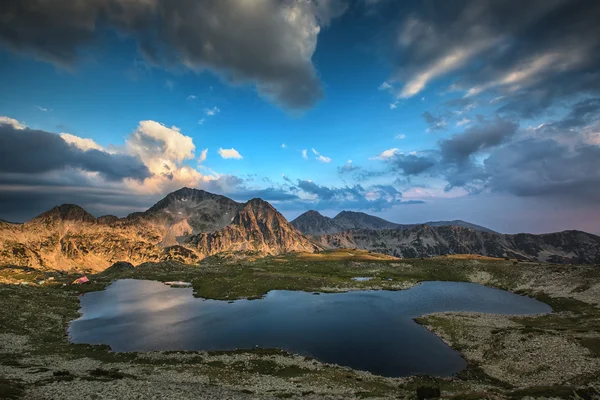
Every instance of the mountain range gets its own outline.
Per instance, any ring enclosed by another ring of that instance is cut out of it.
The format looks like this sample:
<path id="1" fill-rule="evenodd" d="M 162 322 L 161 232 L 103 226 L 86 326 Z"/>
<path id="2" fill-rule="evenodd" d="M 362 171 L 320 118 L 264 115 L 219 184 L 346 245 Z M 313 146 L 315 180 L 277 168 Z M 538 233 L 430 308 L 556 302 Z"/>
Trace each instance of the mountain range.
<path id="1" fill-rule="evenodd" d="M 410 229 L 421 225 L 436 226 L 458 226 L 484 232 L 495 233 L 495 232 L 487 228 L 460 220 L 446 221 L 432 221 L 421 224 L 398 224 L 362 212 L 342 211 L 333 218 L 326 217 L 313 209 L 302 214 L 290 223 L 305 235 L 315 235 L 331 234 L 345 231 L 353 229 L 367 229 L 371 230 L 394 229 Z"/>
<path id="2" fill-rule="evenodd" d="M 308 211 L 289 223 L 269 202 L 256 198 L 242 204 L 223 196 L 196 189 L 183 188 L 168 195 L 146 211 L 134 213 L 122 218 L 110 215 L 95 217 L 77 205 L 65 204 L 56 207 L 22 224 L 0 221 L 0 265 L 18 265 L 43 269 L 101 271 L 120 260 L 134 264 L 173 260 L 186 263 L 195 263 L 208 256 L 227 253 L 250 253 L 258 255 L 274 255 L 295 252 L 316 252 L 324 249 L 341 248 L 354 248 L 370 250 L 401 257 L 426 257 L 439 255 L 472 253 L 481 255 L 563 263 L 600 263 L 600 237 L 579 231 L 570 231 L 541 235 L 526 234 L 504 235 L 464 221 L 441 221 L 407 225 L 397 224 L 364 213 L 343 211 L 333 218 L 326 217 L 315 211 Z"/>
<path id="3" fill-rule="evenodd" d="M 245 203 L 238 203 L 226 197 L 195 189 L 183 188 L 170 194 L 146 211 L 131 214 L 123 218 L 109 215 L 96 218 L 77 205 L 65 204 L 54 208 L 20 225 L 0 222 L 0 264 L 22 265 L 45 269 L 102 271 L 118 260 L 134 264 L 172 260 L 188 263 L 192 263 L 211 255 L 228 252 L 250 252 L 264 255 L 294 252 L 315 252 L 318 248 L 296 229 L 270 204 L 260 199 L 253 199 Z"/>

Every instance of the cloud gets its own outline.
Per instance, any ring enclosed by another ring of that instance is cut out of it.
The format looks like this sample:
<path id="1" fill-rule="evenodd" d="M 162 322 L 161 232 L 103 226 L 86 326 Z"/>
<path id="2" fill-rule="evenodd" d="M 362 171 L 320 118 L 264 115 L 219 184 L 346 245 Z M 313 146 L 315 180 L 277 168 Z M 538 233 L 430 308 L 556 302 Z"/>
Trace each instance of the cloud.
<path id="1" fill-rule="evenodd" d="M 341 174 L 350 173 L 360 169 L 360 167 L 354 165 L 352 161 L 353 160 L 349 160 L 343 165 L 344 166 L 338 167 L 338 172 Z"/>
<path id="2" fill-rule="evenodd" d="M 281 148 L 285 149 L 287 147 L 285 143 L 283 143 L 282 145 L 281 143 Z"/>
<path id="3" fill-rule="evenodd" d="M 406 137 L 406 135 L 404 134 L 397 134 L 395 137 L 395 139 L 405 139 Z"/>
<path id="4" fill-rule="evenodd" d="M 437 117 L 433 115 L 428 111 L 426 111 L 421 115 L 429 127 L 428 126 L 428 131 L 433 131 L 444 130 L 446 129 L 448 124 L 447 123 L 442 117 Z"/>
<path id="5" fill-rule="evenodd" d="M 298 180 L 297 187 L 302 191 L 315 197 L 312 199 L 305 200 L 306 208 L 317 209 L 351 209 L 372 210 L 379 211 L 390 207 L 394 205 L 424 203 L 421 201 L 402 201 L 402 193 L 392 186 L 384 185 L 375 185 L 365 188 L 361 185 L 338 187 L 330 187 L 319 185 L 311 181 L 305 180 Z"/>
<path id="6" fill-rule="evenodd" d="M 205 118 L 202 118 L 198 120 L 198 124 L 201 125 L 203 125 L 205 121 Z"/>
<path id="7" fill-rule="evenodd" d="M 491 121 L 481 121 L 478 125 L 468 128 L 461 134 L 454 135 L 447 139 L 440 141 L 440 148 L 442 156 L 445 162 L 464 163 L 473 154 L 497 146 L 509 139 L 516 134 L 518 127 L 517 123 L 498 117 Z"/>
<path id="8" fill-rule="evenodd" d="M 18 121 L 18 120 L 4 116 L 0 116 L 0 125 L 9 125 L 13 127 L 15 129 L 24 129 L 27 127 L 26 126 Z"/>
<path id="9" fill-rule="evenodd" d="M 467 125 L 472 122 L 472 120 L 466 117 L 456 122 L 456 126 L 461 127 L 459 126 Z"/>
<path id="10" fill-rule="evenodd" d="M 323 163 L 329 163 L 333 160 L 331 158 L 320 154 L 315 148 L 311 148 L 312 152 L 316 155 L 315 159 Z M 307 159 L 306 152 L 306 150 L 303 150 L 303 158 Z"/>
<path id="11" fill-rule="evenodd" d="M 153 174 L 162 174 L 171 172 L 180 164 L 185 160 L 194 158 L 195 146 L 191 137 L 183 135 L 177 127 L 173 126 L 170 128 L 158 122 L 150 120 L 146 120 L 140 122 L 135 131 L 127 137 L 125 146 L 127 150 L 127 153 L 135 155 L 140 158 Z"/>
<path id="12" fill-rule="evenodd" d="M 202 163 L 203 162 L 207 159 L 207 155 L 208 149 L 203 149 L 201 152 L 199 157 L 198 158 L 198 164 Z"/>
<path id="13" fill-rule="evenodd" d="M 434 81 L 444 79 L 453 79 L 452 90 L 463 91 L 468 97 L 489 96 L 502 113 L 513 113 L 529 119 L 566 98 L 575 98 L 582 93 L 593 94 L 600 92 L 600 26 L 596 23 L 600 18 L 600 4 L 592 0 L 566 1 L 536 1 L 525 4 L 517 0 L 497 1 L 464 0 L 451 3 L 439 2 L 433 4 L 414 2 L 409 4 L 400 3 L 396 6 L 404 17 L 399 24 L 390 52 L 396 67 L 387 82 L 394 86 L 402 85 L 396 94 L 397 98 L 410 97 L 420 93 Z"/>
<path id="14" fill-rule="evenodd" d="M 3 21 L 0 31 L 0 43 L 18 53 L 31 55 L 38 59 L 66 68 L 73 68 L 81 57 L 81 53 L 95 43 L 102 32 L 98 26 L 113 28 L 137 40 L 141 52 L 148 62 L 156 66 L 181 65 L 193 71 L 210 70 L 232 84 L 253 84 L 260 95 L 286 108 L 303 109 L 313 106 L 322 96 L 322 87 L 312 60 L 320 30 L 347 9 L 343 1 L 293 1 L 261 0 L 248 2 L 233 0 L 212 1 L 208 0 L 88 0 L 73 8 L 72 0 L 55 0 L 51 2 L 43 0 L 5 0 L 0 9 L 0 17 Z"/>
<path id="15" fill-rule="evenodd" d="M 186 100 L 191 101 L 196 100 L 197 98 L 197 96 L 193 95 L 189 95 L 186 99 Z"/>
<path id="16" fill-rule="evenodd" d="M 97 149 L 89 149 L 83 150 L 75 145 L 70 144 L 57 134 L 39 130 L 34 130 L 27 128 L 16 128 L 11 124 L 0 124 L 0 173 L 23 174 L 36 174 L 60 170 L 67 168 L 73 168 L 92 173 L 97 173 L 109 181 L 121 181 L 130 178 L 141 181 L 151 176 L 151 173 L 139 158 L 125 154 L 113 154 Z"/>
<path id="17" fill-rule="evenodd" d="M 308 160 L 307 151 L 307 149 L 303 149 L 301 153 L 302 153 L 302 158 L 306 160 Z"/>
<path id="18" fill-rule="evenodd" d="M 213 108 L 209 108 L 205 109 L 205 114 L 208 116 L 213 116 L 220 112 L 220 110 L 218 107 L 214 106 Z"/>
<path id="19" fill-rule="evenodd" d="M 410 176 L 419 175 L 429 170 L 439 162 L 434 155 L 430 154 L 419 155 L 415 154 L 396 154 L 394 157 L 387 160 L 392 168 L 392 170 L 401 172 L 405 176 Z"/>
<path id="20" fill-rule="evenodd" d="M 39 106 L 36 105 L 36 108 L 41 111 L 46 112 L 48 111 L 48 109 L 43 107 Z"/>
<path id="21" fill-rule="evenodd" d="M 380 90 L 387 90 L 392 89 L 392 85 L 391 85 L 386 81 L 385 81 L 377 88 Z"/>
<path id="22" fill-rule="evenodd" d="M 398 149 L 399 148 L 393 148 L 385 150 L 378 155 L 374 157 L 369 158 L 375 160 L 386 160 L 391 158 L 395 156 L 400 153 Z"/>
<path id="23" fill-rule="evenodd" d="M 520 196 L 548 196 L 568 199 L 575 202 L 589 202 L 597 205 L 600 200 L 600 145 L 580 145 L 572 149 L 551 139 L 534 139 L 530 138 L 516 142 L 500 148 L 493 152 L 484 162 L 488 178 L 487 187 L 494 191 L 507 192 Z"/>
<path id="24" fill-rule="evenodd" d="M 241 154 L 236 150 L 234 148 L 228 149 L 219 148 L 218 153 L 223 159 L 241 159 L 243 158 Z"/>
<path id="25" fill-rule="evenodd" d="M 60 133 L 60 137 L 66 142 L 77 147 L 78 148 L 85 151 L 88 150 L 93 149 L 101 151 L 106 151 L 105 149 L 93 140 L 88 138 L 81 138 L 77 136 L 71 134 L 65 133 Z"/>

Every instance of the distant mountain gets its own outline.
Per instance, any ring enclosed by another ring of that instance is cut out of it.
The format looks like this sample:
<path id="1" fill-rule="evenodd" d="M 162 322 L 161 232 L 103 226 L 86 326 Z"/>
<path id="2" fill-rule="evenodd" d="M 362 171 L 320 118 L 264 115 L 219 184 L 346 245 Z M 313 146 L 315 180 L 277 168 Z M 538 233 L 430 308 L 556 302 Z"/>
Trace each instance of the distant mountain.
<path id="1" fill-rule="evenodd" d="M 354 229 L 392 229 L 396 228 L 400 225 L 398 224 L 390 222 L 378 217 L 372 216 L 368 214 L 360 212 L 342 211 L 333 218 L 333 219 L 337 225 L 345 230 Z"/>
<path id="2" fill-rule="evenodd" d="M 313 209 L 302 214 L 291 222 L 298 230 L 305 234 L 315 236 L 336 233 L 354 229 L 368 229 L 372 230 L 391 229 L 410 229 L 421 224 L 398 224 L 361 212 L 342 211 L 333 218 L 326 217 Z M 433 221 L 424 223 L 425 225 L 434 226 L 459 226 L 486 232 L 495 232 L 487 228 L 460 220 L 452 221 Z"/>
<path id="3" fill-rule="evenodd" d="M 527 234 L 506 235 L 492 232 L 481 231 L 459 226 L 432 226 L 424 224 L 402 229 L 375 230 L 359 229 L 318 236 L 314 241 L 325 248 L 355 248 L 368 250 L 400 257 L 414 258 L 453 254 L 476 254 L 493 257 L 506 257 L 524 260 L 563 263 L 600 263 L 600 237 L 580 231 L 566 231 L 541 235 Z"/>
<path id="4" fill-rule="evenodd" d="M 455 226 L 462 227 L 484 232 L 493 233 L 498 233 L 494 231 L 485 227 L 460 220 L 453 220 L 451 221 L 431 221 L 420 224 L 404 225 L 405 228 L 409 228 L 414 227 L 420 225 L 425 225 L 434 227 L 451 226 Z"/>
<path id="5" fill-rule="evenodd" d="M 136 264 L 149 261 L 175 260 L 188 263 L 195 262 L 207 256 L 224 252 L 252 252 L 260 254 L 278 254 L 295 251 L 314 252 L 318 248 L 309 241 L 267 202 L 257 199 L 241 204 L 226 197 L 195 189 L 183 188 L 168 195 L 146 211 L 131 214 L 124 218 L 109 215 L 96 218 L 77 205 L 67 204 L 56 207 L 21 225 L 0 222 L 0 264 L 12 264 L 46 269 L 102 271 L 119 260 Z"/>
<path id="6" fill-rule="evenodd" d="M 463 221 L 442 221 L 416 225 L 400 225 L 363 213 L 342 211 L 334 218 L 325 217 L 315 211 L 306 212 L 290 223 L 266 201 L 253 199 L 245 203 L 238 203 L 226 197 L 195 189 L 183 188 L 168 195 L 146 211 L 131 214 L 124 218 L 108 215 L 96 218 L 81 207 L 70 203 L 58 206 L 22 224 L 14 224 L 0 221 L 0 265 L 10 264 L 45 269 L 88 271 L 102 271 L 120 260 L 136 265 L 141 263 L 174 260 L 186 263 L 194 263 L 208 256 L 224 253 L 280 254 L 290 252 L 314 252 L 322 248 L 339 248 L 343 247 L 365 249 L 402 257 L 425 257 L 437 255 L 466 253 L 563 263 L 600 263 L 600 237 L 577 231 L 569 231 L 540 235 L 525 234 L 503 235 Z M 302 232 L 311 234 L 312 241 L 303 236 Z"/>

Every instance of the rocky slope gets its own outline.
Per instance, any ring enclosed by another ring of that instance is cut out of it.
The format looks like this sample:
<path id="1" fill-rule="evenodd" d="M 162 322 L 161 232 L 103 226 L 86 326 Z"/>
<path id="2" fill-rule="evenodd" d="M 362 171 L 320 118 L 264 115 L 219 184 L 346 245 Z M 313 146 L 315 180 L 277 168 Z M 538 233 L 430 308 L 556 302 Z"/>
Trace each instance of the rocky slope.
<path id="1" fill-rule="evenodd" d="M 102 271 L 119 260 L 134 264 L 170 260 L 193 263 L 207 256 L 222 252 L 252 251 L 262 254 L 278 254 L 294 251 L 316 251 L 316 246 L 310 242 L 267 202 L 257 199 L 241 204 L 225 197 L 194 189 L 184 188 L 170 194 L 146 211 L 132 214 L 124 218 L 112 216 L 94 217 L 79 206 L 66 204 L 56 207 L 21 225 L 12 224 L 0 221 L 0 265 L 11 264 L 45 269 Z"/>
<path id="2" fill-rule="evenodd" d="M 326 217 L 313 209 L 302 214 L 291 222 L 293 226 L 303 233 L 309 235 L 316 235 L 331 234 L 345 231 L 353 229 L 367 229 L 371 230 L 392 229 L 411 229 L 421 224 L 398 224 L 361 212 L 342 211 L 333 218 Z M 494 232 L 487 228 L 460 220 L 454 220 L 452 221 L 431 221 L 423 224 L 433 226 L 459 226 L 485 232 Z"/>
<path id="3" fill-rule="evenodd" d="M 270 204 L 263 200 L 256 198 L 246 203 L 235 215 L 231 224 L 221 230 L 191 236 L 186 240 L 186 244 L 192 244 L 201 255 L 206 256 L 226 251 L 247 251 L 270 254 L 279 254 L 289 252 L 313 252 L 317 250 L 316 246 L 309 241 L 297 230 L 276 210 Z"/>
<path id="4" fill-rule="evenodd" d="M 426 257 L 450 254 L 476 254 L 493 257 L 507 257 L 525 260 L 561 263 L 600 263 L 600 237 L 580 231 L 566 231 L 541 235 L 527 234 L 507 235 L 489 232 L 484 232 L 457 226 L 445 226 L 435 227 L 427 225 L 419 225 L 411 228 L 401 229 L 373 230 L 360 229 L 319 236 L 314 241 L 325 248 L 355 248 L 369 250 L 399 257 Z"/>

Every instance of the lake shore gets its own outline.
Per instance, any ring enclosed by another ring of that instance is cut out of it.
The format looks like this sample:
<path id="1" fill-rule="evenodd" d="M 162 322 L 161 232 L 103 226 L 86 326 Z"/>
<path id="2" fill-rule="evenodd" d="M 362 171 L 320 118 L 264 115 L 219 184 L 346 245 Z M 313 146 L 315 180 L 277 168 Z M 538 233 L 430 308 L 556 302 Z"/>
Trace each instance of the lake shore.
<path id="1" fill-rule="evenodd" d="M 541 398 L 555 396 L 570 399 L 575 391 L 584 399 L 597 394 L 600 380 L 600 267 L 556 265 L 475 258 L 440 258 L 421 260 L 400 260 L 361 251 L 338 251 L 314 255 L 295 255 L 252 259 L 212 258 L 194 266 L 173 263 L 144 264 L 134 269 L 91 276 L 92 284 L 80 286 L 70 285 L 76 275 L 9 268 L 0 269 L 0 397 L 32 399 L 49 398 L 226 398 L 415 398 L 418 387 L 440 388 L 442 398 Z M 113 353 L 105 346 L 75 345 L 69 343 L 65 331 L 70 321 L 78 317 L 78 295 L 87 291 L 101 290 L 113 280 L 121 278 L 150 279 L 162 281 L 180 280 L 192 283 L 197 296 L 218 299 L 257 298 L 274 289 L 316 292 L 374 289 L 401 290 L 429 280 L 441 280 L 475 282 L 535 297 L 551 306 L 555 312 L 547 315 L 519 317 L 466 313 L 444 313 L 424 316 L 416 320 L 463 354 L 470 366 L 456 377 L 444 378 L 415 377 L 403 378 L 385 378 L 274 350 L 260 350 L 221 352 L 181 352 Z M 352 277 L 374 277 L 367 281 L 354 281 Z M 48 277 L 56 278 L 40 285 L 35 283 Z"/>

